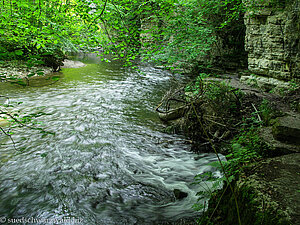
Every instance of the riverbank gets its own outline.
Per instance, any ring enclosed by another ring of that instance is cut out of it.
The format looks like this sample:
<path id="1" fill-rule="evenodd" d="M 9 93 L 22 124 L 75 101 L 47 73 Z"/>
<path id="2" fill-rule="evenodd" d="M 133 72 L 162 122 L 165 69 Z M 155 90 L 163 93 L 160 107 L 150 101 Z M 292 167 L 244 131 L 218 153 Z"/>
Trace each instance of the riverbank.
<path id="1" fill-rule="evenodd" d="M 200 220 L 200 224 L 239 224 L 239 216 L 242 224 L 299 224 L 300 202 L 293 199 L 300 199 L 299 187 L 300 155 L 299 139 L 300 135 L 299 84 L 295 83 L 270 80 L 272 84 L 267 84 L 265 78 L 251 78 L 251 82 L 247 79 L 248 75 L 243 73 L 235 74 L 230 73 L 221 76 L 197 78 L 196 82 L 183 89 L 185 97 L 180 99 L 186 103 L 165 112 L 161 118 L 169 123 L 171 128 L 184 131 L 194 144 L 194 149 L 199 152 L 215 150 L 219 153 L 225 154 L 228 162 L 223 165 L 227 174 L 223 188 L 212 193 L 206 213 Z M 167 101 L 174 99 L 175 95 L 169 94 Z M 230 178 L 230 185 L 226 179 Z M 187 97 L 193 100 L 186 101 Z"/>
<path id="2" fill-rule="evenodd" d="M 13 79 L 22 79 L 32 77 L 44 76 L 49 75 L 53 73 L 53 68 L 40 65 L 32 66 L 28 66 L 28 62 L 19 60 L 14 60 L 12 61 L 1 61 L 0 66 L 0 81 L 4 81 Z M 66 59 L 62 62 L 63 64 L 64 65 L 60 67 L 63 68 L 80 68 L 86 66 L 85 64 L 79 61 L 69 60 L 70 59 Z"/>
<path id="3" fill-rule="evenodd" d="M 39 66 L 28 67 L 27 62 L 18 60 L 13 60 L 15 61 L 1 61 L 0 66 L 0 75 L 1 81 L 5 81 L 9 78 L 23 78 L 42 75 L 47 75 L 52 73 L 53 69 L 49 67 L 39 65 Z"/>
<path id="4" fill-rule="evenodd" d="M 209 220 L 215 224 L 239 224 L 239 216 L 241 224 L 299 224 L 300 202 L 296 199 L 300 199 L 299 187 L 300 155 L 300 148 L 299 144 L 300 130 L 299 97 L 299 87 L 292 90 L 287 88 L 286 93 L 280 95 L 267 92 L 259 88 L 242 87 L 254 96 L 253 100 L 259 98 L 266 102 L 269 102 L 269 110 L 267 106 L 254 108 L 257 101 L 252 101 L 253 109 L 253 116 L 257 118 L 258 122 L 263 122 L 260 126 L 253 127 L 258 139 L 256 140 L 243 134 L 238 134 L 235 139 L 244 142 L 258 142 L 251 147 L 255 148 L 255 154 L 244 161 L 236 171 L 235 180 L 229 185 L 226 181 L 223 189 L 215 192 L 209 202 L 209 206 L 202 224 L 208 224 Z M 247 155 L 241 155 L 241 149 L 246 147 L 239 142 L 233 142 L 232 147 L 236 147 L 226 156 L 230 164 L 242 157 Z M 246 152 L 248 155 L 253 152 L 249 147 Z M 240 87 L 239 83 L 233 83 L 233 87 Z M 237 143 L 241 145 L 233 145 Z"/>

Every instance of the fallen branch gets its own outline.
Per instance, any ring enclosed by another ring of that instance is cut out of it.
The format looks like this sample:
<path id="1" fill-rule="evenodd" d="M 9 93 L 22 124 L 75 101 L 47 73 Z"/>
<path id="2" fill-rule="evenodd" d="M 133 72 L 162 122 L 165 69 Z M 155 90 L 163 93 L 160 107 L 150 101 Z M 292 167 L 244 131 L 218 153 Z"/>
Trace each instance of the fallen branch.
<path id="1" fill-rule="evenodd" d="M 262 120 L 259 114 L 259 112 L 253 103 L 250 104 L 253 106 L 253 107 L 258 117 L 259 122 L 263 121 Z"/>

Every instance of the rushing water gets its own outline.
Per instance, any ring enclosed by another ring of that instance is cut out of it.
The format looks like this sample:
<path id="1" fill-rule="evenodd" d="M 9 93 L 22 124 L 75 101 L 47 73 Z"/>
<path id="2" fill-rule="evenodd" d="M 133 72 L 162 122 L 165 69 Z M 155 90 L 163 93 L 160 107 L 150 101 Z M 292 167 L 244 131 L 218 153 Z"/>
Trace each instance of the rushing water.
<path id="1" fill-rule="evenodd" d="M 16 144 L 15 150 L 9 138 L 1 134 L 0 141 L 0 217 L 6 217 L 6 223 L 11 218 L 60 219 L 68 217 L 79 219 L 82 224 L 152 224 L 164 221 L 173 221 L 198 215 L 191 207 L 197 200 L 196 192 L 201 190 L 201 186 L 192 184 L 194 176 L 205 171 L 215 170 L 207 164 L 216 160 L 213 154 L 204 154 L 197 156 L 189 151 L 191 147 L 184 142 L 185 137 L 178 135 L 170 135 L 162 132 L 165 127 L 159 120 L 154 110 L 160 99 L 170 84 L 170 77 L 168 73 L 149 66 L 140 66 L 143 73 L 131 72 L 114 63 L 101 63 L 97 61 L 87 61 L 88 66 L 77 69 L 64 69 L 62 77 L 59 81 L 52 85 L 36 87 L 21 87 L 4 84 L 0 85 L 0 95 L 10 96 L 10 102 L 24 102 L 16 107 L 24 114 L 43 112 L 47 114 L 38 118 L 44 129 L 55 132 L 55 135 L 44 135 L 35 130 L 24 128 L 15 131 L 13 137 Z M 175 199 L 173 189 L 178 189 L 189 194 L 185 199 Z M 39 224 L 53 224 L 48 221 Z"/>

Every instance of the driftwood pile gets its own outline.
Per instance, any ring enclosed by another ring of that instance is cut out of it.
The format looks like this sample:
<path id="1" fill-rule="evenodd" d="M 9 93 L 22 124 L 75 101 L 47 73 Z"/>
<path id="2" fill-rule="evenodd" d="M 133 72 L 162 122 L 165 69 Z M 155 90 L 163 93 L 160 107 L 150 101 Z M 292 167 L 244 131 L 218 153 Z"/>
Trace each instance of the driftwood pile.
<path id="1" fill-rule="evenodd" d="M 241 125 L 241 120 L 243 112 L 242 98 L 243 94 L 237 89 L 232 88 L 224 83 L 211 80 L 202 80 L 196 84 L 198 85 L 188 88 L 184 87 L 169 90 L 165 95 L 156 109 L 161 120 L 174 125 L 182 131 L 199 147 L 207 145 L 209 146 L 209 139 L 215 143 L 223 142 L 232 137 L 237 130 Z"/>

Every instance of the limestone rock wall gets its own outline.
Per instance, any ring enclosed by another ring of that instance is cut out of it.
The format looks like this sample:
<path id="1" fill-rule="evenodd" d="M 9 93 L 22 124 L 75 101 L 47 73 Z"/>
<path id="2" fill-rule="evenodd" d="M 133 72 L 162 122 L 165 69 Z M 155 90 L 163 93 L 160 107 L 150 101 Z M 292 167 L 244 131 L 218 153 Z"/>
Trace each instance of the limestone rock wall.
<path id="1" fill-rule="evenodd" d="M 290 80 L 294 78 L 300 79 L 300 0 L 285 0 L 277 1 L 273 0 L 259 1 L 245 0 L 244 3 L 247 6 L 248 10 L 245 14 L 244 21 L 246 26 L 245 49 L 248 53 L 248 69 L 253 73 L 284 80 Z"/>

